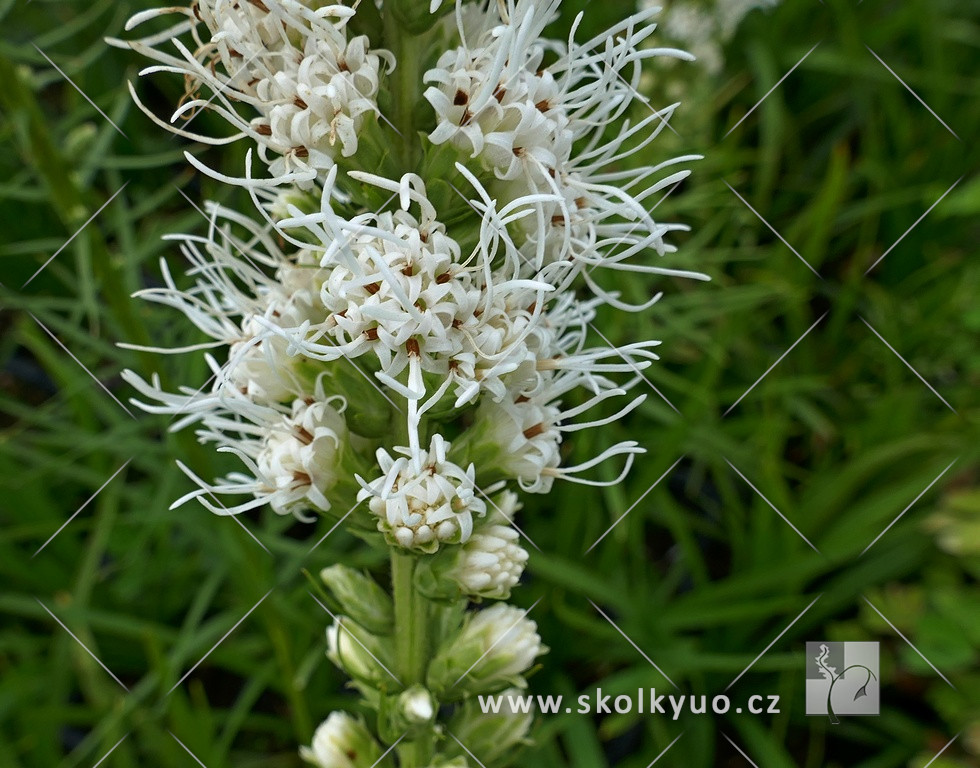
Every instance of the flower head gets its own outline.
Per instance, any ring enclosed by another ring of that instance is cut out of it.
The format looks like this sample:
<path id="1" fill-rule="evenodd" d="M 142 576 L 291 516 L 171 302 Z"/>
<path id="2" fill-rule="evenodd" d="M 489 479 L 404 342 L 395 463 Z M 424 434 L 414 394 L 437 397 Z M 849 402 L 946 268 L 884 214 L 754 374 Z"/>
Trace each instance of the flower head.
<path id="1" fill-rule="evenodd" d="M 471 538 L 461 547 L 455 569 L 451 572 L 464 594 L 476 597 L 502 599 L 509 597 L 511 589 L 518 583 L 529 555 L 518 543 L 519 533 L 507 524 L 494 524 L 478 528 Z"/>
<path id="2" fill-rule="evenodd" d="M 394 66 L 389 52 L 371 49 L 366 36 L 349 36 L 346 25 L 355 11 L 342 5 L 276 0 L 241 2 L 234 0 L 197 0 L 188 7 L 160 8 L 135 15 L 127 25 L 127 30 L 165 13 L 185 17 L 164 34 L 131 41 L 110 40 L 114 45 L 129 46 L 160 63 L 140 74 L 164 71 L 183 75 L 187 84 L 185 98 L 171 120 L 188 120 L 203 108 L 219 113 L 238 132 L 229 138 L 213 138 L 192 133 L 162 121 L 136 100 L 155 122 L 180 135 L 216 145 L 247 136 L 257 143 L 275 178 L 284 178 L 294 171 L 311 171 L 307 179 L 322 177 L 338 156 L 351 157 L 358 149 L 358 135 L 366 116 L 378 113 L 377 97 L 384 68 Z M 160 45 L 171 41 L 177 55 Z M 202 86 L 213 92 L 210 97 L 200 94 Z"/>
<path id="3" fill-rule="evenodd" d="M 459 635 L 448 639 L 431 663 L 429 669 L 429 687 L 448 696 L 497 690 L 509 685 L 526 686 L 522 675 L 529 670 L 537 657 L 547 651 L 538 634 L 535 622 L 527 618 L 525 611 L 502 603 L 498 603 L 469 615 Z"/>
<path id="4" fill-rule="evenodd" d="M 428 452 L 414 452 L 409 448 L 398 449 L 402 456 L 395 458 L 382 448 L 377 453 L 382 476 L 369 483 L 364 483 L 358 499 L 368 499 L 370 511 L 378 518 L 378 529 L 383 532 L 391 543 L 401 547 L 432 553 L 443 544 L 467 542 L 473 531 L 474 519 L 486 515 L 486 503 L 476 496 L 475 470 L 472 464 L 466 470 L 446 459 L 449 444 L 438 434 L 432 438 Z"/>
<path id="5" fill-rule="evenodd" d="M 300 757 L 317 768 L 369 768 L 377 763 L 382 754 L 381 747 L 361 720 L 343 712 L 338 711 L 330 714 L 326 720 L 317 727 L 310 747 L 301 747 Z"/>

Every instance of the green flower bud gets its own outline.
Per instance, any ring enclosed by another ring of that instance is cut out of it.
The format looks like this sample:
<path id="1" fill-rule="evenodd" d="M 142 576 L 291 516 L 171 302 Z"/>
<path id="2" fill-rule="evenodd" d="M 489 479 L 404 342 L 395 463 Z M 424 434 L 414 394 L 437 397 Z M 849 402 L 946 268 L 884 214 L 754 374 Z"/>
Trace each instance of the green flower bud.
<path id="1" fill-rule="evenodd" d="M 499 603 L 488 608 L 469 615 L 458 635 L 445 641 L 430 665 L 428 673 L 429 687 L 438 694 L 445 694 L 445 698 L 459 698 L 467 694 L 493 692 L 509 685 L 526 686 L 522 676 L 532 665 L 537 657 L 547 651 L 536 631 L 536 623 L 527 618 L 521 609 Z"/>
<path id="2" fill-rule="evenodd" d="M 389 759 L 378 763 L 384 751 L 361 720 L 343 712 L 333 712 L 315 731 L 311 747 L 301 747 L 300 755 L 303 760 L 319 768 L 371 768 L 376 765 L 387 767 L 391 765 Z"/>
<path id="3" fill-rule="evenodd" d="M 518 688 L 510 688 L 498 694 L 501 710 L 497 713 L 484 713 L 475 699 L 468 699 L 455 713 L 448 726 L 449 731 L 473 753 L 479 761 L 488 767 L 505 757 L 510 757 L 514 749 L 528 742 L 527 735 L 535 717 L 529 706 L 527 713 L 511 703 L 524 695 Z"/>
<path id="4" fill-rule="evenodd" d="M 371 634 L 347 616 L 338 616 L 335 622 L 327 629 L 328 657 L 334 664 L 356 680 L 381 689 L 390 689 L 398 684 L 391 670 L 393 665 L 391 644 Z"/>
<path id="5" fill-rule="evenodd" d="M 322 570 L 320 576 L 340 606 L 342 612 L 350 617 L 372 634 L 389 635 L 394 627 L 394 616 L 392 599 L 370 576 L 342 565 L 337 564 Z"/>
<path id="6" fill-rule="evenodd" d="M 414 685 L 402 692 L 398 698 L 399 711 L 407 724 L 414 726 L 429 725 L 434 721 L 437 711 L 437 702 L 429 691 L 420 685 Z"/>
<path id="7" fill-rule="evenodd" d="M 378 715 L 378 731 L 382 739 L 392 742 L 402 737 L 412 740 L 418 738 L 425 738 L 439 728 L 435 723 L 438 714 L 439 704 L 430 692 L 423 686 L 415 684 L 400 693 L 380 696 L 376 708 Z"/>

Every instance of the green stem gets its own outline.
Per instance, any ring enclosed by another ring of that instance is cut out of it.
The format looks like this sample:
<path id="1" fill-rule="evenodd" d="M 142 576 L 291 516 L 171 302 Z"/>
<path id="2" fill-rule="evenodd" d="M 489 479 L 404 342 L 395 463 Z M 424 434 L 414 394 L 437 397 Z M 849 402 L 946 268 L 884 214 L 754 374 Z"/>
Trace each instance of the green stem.
<path id="1" fill-rule="evenodd" d="M 384 14 L 384 28 L 385 46 L 395 55 L 396 67 L 393 73 L 392 100 L 392 123 L 399 135 L 403 172 L 416 172 L 421 155 L 421 147 L 417 137 L 413 114 L 416 105 L 421 97 L 421 61 L 423 50 L 423 36 L 412 34 L 393 12 L 387 10 Z"/>
<path id="2" fill-rule="evenodd" d="M 399 671 L 399 676 L 406 687 L 418 683 L 424 683 L 425 674 L 428 661 L 428 603 L 415 588 L 413 581 L 416 560 L 414 556 L 393 550 L 391 556 L 394 599 L 396 648 Z"/>
<path id="3" fill-rule="evenodd" d="M 429 625 L 430 619 L 429 603 L 414 587 L 415 556 L 392 549 L 391 558 L 395 619 L 396 660 L 399 677 L 406 687 L 416 684 L 424 684 L 430 653 Z M 406 739 L 398 750 L 401 768 L 423 768 L 431 758 L 431 735 L 420 735 L 411 740 Z"/>

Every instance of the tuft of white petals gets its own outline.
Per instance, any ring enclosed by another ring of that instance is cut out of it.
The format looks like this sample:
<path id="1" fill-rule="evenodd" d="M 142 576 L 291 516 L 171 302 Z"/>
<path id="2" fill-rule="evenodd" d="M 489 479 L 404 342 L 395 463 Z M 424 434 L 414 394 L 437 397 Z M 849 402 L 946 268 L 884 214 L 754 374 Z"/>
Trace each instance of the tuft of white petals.
<path id="1" fill-rule="evenodd" d="M 555 15 L 560 1 L 511 0 L 488 4 L 480 17 L 473 11 L 460 17 L 460 47 L 445 52 L 423 78 L 431 86 L 424 92 L 438 122 L 429 137 L 434 144 L 450 143 L 481 162 L 498 180 L 485 195 L 512 200 L 544 195 L 535 199 L 536 216 L 525 218 L 523 255 L 536 271 L 549 264 L 563 264 L 573 277 L 584 273 L 592 289 L 609 298 L 585 272 L 597 266 L 658 274 L 676 274 L 705 279 L 701 274 L 629 261 L 650 248 L 662 256 L 675 250 L 663 238 L 681 225 L 656 223 L 648 213 L 654 194 L 665 193 L 689 175 L 688 170 L 671 170 L 671 166 L 697 159 L 694 155 L 675 158 L 657 166 L 623 170 L 619 161 L 650 143 L 666 126 L 677 104 L 656 110 L 634 122 L 628 116 L 633 103 L 646 103 L 639 91 L 642 61 L 655 55 L 689 59 L 680 49 L 642 47 L 657 25 L 650 22 L 657 9 L 637 14 L 594 38 L 580 44 L 574 40 L 580 15 L 566 44 L 540 37 L 544 28 Z M 611 136 L 606 128 L 617 125 Z"/>
<path id="2" fill-rule="evenodd" d="M 363 486 L 357 500 L 368 499 L 369 510 L 378 518 L 378 527 L 392 543 L 404 548 L 430 553 L 447 543 L 465 543 L 473 533 L 474 519 L 486 515 L 486 503 L 477 496 L 474 465 L 464 469 L 447 459 L 448 443 L 438 434 L 432 438 L 428 451 L 421 452 L 406 448 L 395 449 L 401 455 L 396 458 L 383 449 L 379 449 L 377 455 L 381 476 L 369 483 L 361 481 Z"/>
<path id="3" fill-rule="evenodd" d="M 317 727 L 310 747 L 300 747 L 300 758 L 318 768 L 368 768 L 381 754 L 380 746 L 362 721 L 344 712 L 334 711 Z"/>
<path id="4" fill-rule="evenodd" d="M 355 11 L 348 7 L 292 0 L 267 0 L 243 3 L 236 0 L 197 0 L 189 7 L 160 8 L 135 15 L 127 25 L 127 30 L 162 15 L 182 16 L 168 31 L 137 40 L 109 42 L 130 47 L 159 63 L 143 70 L 140 75 L 164 72 L 182 75 L 187 85 L 184 99 L 167 124 L 136 100 L 155 122 L 182 136 L 218 145 L 247 136 L 257 144 L 273 178 L 281 179 L 294 172 L 310 170 L 321 176 L 334 165 L 336 156 L 350 157 L 358 150 L 358 135 L 366 118 L 378 114 L 377 97 L 383 72 L 395 63 L 387 51 L 371 50 L 366 36 L 349 36 L 345 26 Z M 236 130 L 231 136 L 211 138 L 180 128 L 203 108 L 218 113 Z"/>

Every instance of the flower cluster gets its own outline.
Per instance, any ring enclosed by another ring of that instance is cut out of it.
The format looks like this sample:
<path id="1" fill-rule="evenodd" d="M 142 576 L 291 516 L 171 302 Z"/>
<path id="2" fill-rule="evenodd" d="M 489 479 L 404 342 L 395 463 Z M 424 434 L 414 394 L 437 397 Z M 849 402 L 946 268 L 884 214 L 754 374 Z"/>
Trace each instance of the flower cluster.
<path id="1" fill-rule="evenodd" d="M 174 505 L 194 499 L 220 515 L 263 509 L 309 521 L 328 516 L 392 555 L 393 596 L 369 576 L 337 564 L 323 571 L 324 598 L 338 610 L 327 634 L 327 657 L 348 674 L 378 717 L 376 725 L 335 712 L 320 727 L 301 757 L 322 767 L 392 765 L 386 746 L 398 743 L 399 766 L 465 768 L 470 757 L 447 738 L 439 719 L 449 707 L 453 731 L 470 734 L 487 764 L 503 765 L 529 730 L 529 713 L 482 714 L 471 705 L 476 694 L 521 687 L 545 648 L 526 612 L 500 602 L 472 611 L 468 605 L 508 599 L 529 559 L 513 521 L 521 505 L 511 488 L 546 494 L 558 480 L 604 486 L 621 480 L 642 448 L 634 439 L 613 443 L 578 464 L 567 462 L 566 434 L 613 423 L 643 403 L 644 395 L 623 399 L 656 358 L 654 339 L 619 346 L 593 343 L 595 314 L 605 305 L 638 312 L 660 299 L 659 292 L 634 307 L 603 285 L 594 268 L 660 275 L 704 277 L 675 265 L 667 235 L 681 226 L 653 221 L 651 197 L 685 179 L 684 156 L 639 168 L 622 164 L 661 132 L 676 105 L 654 111 L 637 94 L 642 62 L 653 56 L 688 58 L 682 51 L 645 45 L 654 32 L 653 12 L 642 12 L 585 43 L 576 40 L 580 17 L 566 43 L 544 36 L 561 0 L 457 1 L 454 15 L 437 0 L 421 25 L 410 0 L 328 5 L 314 0 L 196 0 L 190 5 L 140 13 L 128 29 L 165 15 L 178 21 L 165 31 L 126 44 L 157 62 L 143 73 L 170 72 L 185 77 L 186 96 L 167 125 L 181 136 L 218 143 L 250 141 L 244 177 L 226 176 L 187 155 L 196 170 L 247 190 L 255 207 L 251 215 L 209 203 L 207 233 L 174 237 L 190 266 L 191 285 L 174 278 L 163 262 L 163 283 L 139 295 L 181 311 L 205 338 L 167 352 L 202 352 L 213 376 L 204 387 L 165 391 L 158 379 L 125 372 L 145 410 L 174 416 L 173 429 L 195 426 L 199 440 L 237 458 L 242 468 L 210 481 L 179 464 L 196 486 Z M 226 120 L 235 133 L 211 139 L 189 132 L 185 123 L 207 108 Z M 594 479 L 593 468 L 611 459 L 618 467 L 613 481 Z"/>
<path id="2" fill-rule="evenodd" d="M 145 11 L 129 19 L 128 30 L 166 13 L 183 17 L 172 28 L 139 41 L 110 41 L 131 47 L 159 63 L 140 73 L 169 72 L 185 76 L 186 94 L 170 120 L 187 122 L 203 108 L 218 112 L 237 132 L 229 137 L 208 137 L 163 123 L 164 127 L 188 138 L 212 144 L 223 144 L 246 136 L 254 140 L 275 177 L 308 170 L 320 175 L 333 166 L 336 156 L 350 157 L 358 150 L 358 136 L 365 120 L 378 115 L 377 96 L 384 71 L 395 64 L 389 52 L 381 49 L 372 50 L 366 36 L 351 36 L 346 27 L 355 10 L 340 4 L 222 0 L 196 0 L 189 6 Z M 134 99 L 157 123 L 162 122 L 140 102 L 134 91 Z M 213 92 L 209 98 L 201 93 L 202 87 Z M 175 53 L 161 46 L 172 42 Z"/>

